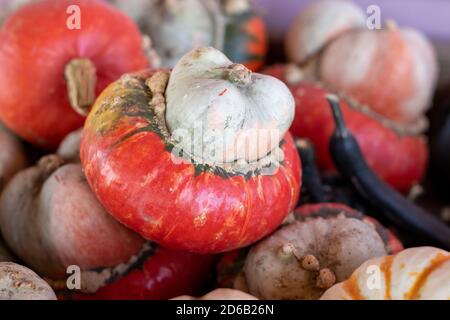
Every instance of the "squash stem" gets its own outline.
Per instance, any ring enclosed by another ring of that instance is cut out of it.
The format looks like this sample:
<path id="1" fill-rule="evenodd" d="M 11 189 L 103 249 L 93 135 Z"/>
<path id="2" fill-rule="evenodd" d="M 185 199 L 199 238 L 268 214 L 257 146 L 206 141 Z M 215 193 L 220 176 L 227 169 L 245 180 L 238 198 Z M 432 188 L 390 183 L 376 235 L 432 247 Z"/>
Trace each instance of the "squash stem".
<path id="1" fill-rule="evenodd" d="M 349 133 L 344 120 L 343 117 L 339 102 L 339 98 L 335 95 L 329 94 L 326 97 L 331 106 L 332 112 L 336 125 L 336 133 L 339 137 L 343 137 L 348 136 Z"/>
<path id="2" fill-rule="evenodd" d="M 97 79 L 95 66 L 91 60 L 83 58 L 77 58 L 71 60 L 65 67 L 64 73 L 66 81 L 68 96 L 70 104 L 75 111 L 81 115 L 86 116 L 95 99 L 95 90 Z"/>
<path id="3" fill-rule="evenodd" d="M 252 80 L 252 72 L 242 64 L 232 64 L 227 68 L 227 72 L 228 80 L 237 85 L 242 86 L 246 86 L 250 84 Z"/>

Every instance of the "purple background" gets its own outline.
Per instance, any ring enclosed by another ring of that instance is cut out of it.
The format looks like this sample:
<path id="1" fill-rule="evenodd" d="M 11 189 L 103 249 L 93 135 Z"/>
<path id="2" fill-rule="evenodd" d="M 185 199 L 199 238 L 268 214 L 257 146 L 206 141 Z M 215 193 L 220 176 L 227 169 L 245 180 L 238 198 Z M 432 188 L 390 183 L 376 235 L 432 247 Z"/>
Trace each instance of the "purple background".
<path id="1" fill-rule="evenodd" d="M 384 22 L 387 19 L 395 19 L 399 25 L 414 27 L 424 32 L 431 37 L 437 39 L 446 39 L 450 40 L 450 0 L 352 0 L 356 3 L 365 11 L 368 6 L 373 4 L 379 6 L 381 10 L 381 17 Z M 272 38 L 281 38 L 289 24 L 303 6 L 314 0 L 254 0 L 254 3 L 263 9 Z"/>
<path id="2" fill-rule="evenodd" d="M 431 37 L 440 39 L 444 38 L 450 40 L 450 0 L 352 0 L 356 3 L 359 4 L 364 11 L 370 5 L 374 4 L 380 6 L 383 21 L 390 18 L 395 20 L 401 25 L 414 27 L 424 32 Z M 262 9 L 265 14 L 267 23 L 272 37 L 279 38 L 283 35 L 287 27 L 292 20 L 303 6 L 314 0 L 252 0 Z M 7 2 L 11 0 L 0 0 L 0 4 Z"/>

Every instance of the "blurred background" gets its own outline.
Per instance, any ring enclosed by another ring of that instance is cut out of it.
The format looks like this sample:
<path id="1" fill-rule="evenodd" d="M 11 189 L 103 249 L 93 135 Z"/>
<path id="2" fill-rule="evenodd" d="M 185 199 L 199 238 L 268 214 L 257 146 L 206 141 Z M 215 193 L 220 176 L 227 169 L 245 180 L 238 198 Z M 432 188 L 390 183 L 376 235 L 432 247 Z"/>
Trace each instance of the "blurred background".
<path id="1" fill-rule="evenodd" d="M 407 26 L 415 28 L 426 34 L 431 40 L 437 52 L 440 65 L 440 77 L 438 89 L 438 97 L 442 97 L 446 98 L 450 95 L 443 91 L 443 87 L 447 87 L 450 82 L 450 0 L 352 0 L 357 4 L 364 9 L 371 5 L 376 5 L 380 7 L 382 20 L 394 19 L 401 26 Z M 270 39 L 270 46 L 269 63 L 275 62 L 284 59 L 283 38 L 289 25 L 298 14 L 303 7 L 314 0 L 254 0 L 254 2 L 261 10 L 268 28 Z"/>
<path id="2" fill-rule="evenodd" d="M 446 39 L 450 41 L 450 1 L 446 0 L 353 0 L 353 2 L 359 4 L 362 8 L 366 8 L 371 5 L 378 5 L 381 10 L 382 20 L 395 19 L 399 25 L 404 25 L 414 27 L 425 33 L 429 36 L 436 39 Z M 265 12 L 266 21 L 271 37 L 276 38 L 282 37 L 288 25 L 303 7 L 313 0 L 255 0 L 255 3 L 259 5 Z"/>

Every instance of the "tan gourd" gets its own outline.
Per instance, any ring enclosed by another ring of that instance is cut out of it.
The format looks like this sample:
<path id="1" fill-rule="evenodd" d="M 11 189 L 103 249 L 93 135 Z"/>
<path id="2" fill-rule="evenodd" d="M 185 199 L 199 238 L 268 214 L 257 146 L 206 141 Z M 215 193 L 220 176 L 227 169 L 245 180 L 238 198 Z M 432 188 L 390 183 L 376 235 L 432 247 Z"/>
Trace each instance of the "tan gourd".
<path id="1" fill-rule="evenodd" d="M 244 271 L 249 293 L 261 299 L 279 299 L 286 300 L 319 299 L 323 293 L 337 282 L 347 279 L 358 266 L 368 259 L 385 255 L 386 251 L 383 241 L 373 226 L 360 220 L 341 216 L 325 219 L 320 217 L 303 221 L 296 221 L 280 229 L 253 247 L 246 258 Z"/>
<path id="2" fill-rule="evenodd" d="M 44 157 L 34 166 L 20 171 L 9 182 L 4 189 L 0 198 L 0 229 L 5 241 L 15 254 L 42 276 L 55 280 L 65 278 L 67 267 L 71 265 L 77 265 L 83 270 L 105 267 L 113 267 L 128 260 L 142 248 L 144 240 L 116 221 L 108 214 L 98 201 L 87 184 L 80 164 L 74 163 L 64 164 L 64 160 L 56 155 L 49 155 Z"/>

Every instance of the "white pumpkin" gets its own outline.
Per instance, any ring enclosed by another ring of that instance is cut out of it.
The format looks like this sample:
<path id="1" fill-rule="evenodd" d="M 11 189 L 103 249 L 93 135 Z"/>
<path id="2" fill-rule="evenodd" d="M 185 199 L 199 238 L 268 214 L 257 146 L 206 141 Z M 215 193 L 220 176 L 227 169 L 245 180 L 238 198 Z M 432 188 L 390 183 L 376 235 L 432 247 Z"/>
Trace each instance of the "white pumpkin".
<path id="1" fill-rule="evenodd" d="M 443 250 L 431 247 L 419 247 L 407 249 L 393 256 L 388 256 L 372 259 L 366 262 L 359 267 L 348 280 L 338 284 L 327 290 L 321 298 L 323 300 L 410 300 L 416 299 L 423 300 L 450 300 L 450 253 Z"/>
<path id="2" fill-rule="evenodd" d="M 151 39 L 152 45 L 156 50 L 161 60 L 162 67 L 173 67 L 182 56 L 193 48 L 204 46 L 214 46 L 222 50 L 223 42 L 223 34 L 225 21 L 219 5 L 219 1 L 201 0 L 109 0 L 121 10 L 134 19 Z"/>
<path id="3" fill-rule="evenodd" d="M 252 72 L 242 65 L 233 63 L 220 51 L 211 47 L 193 49 L 179 61 L 172 71 L 166 90 L 166 122 L 170 132 L 180 148 L 194 158 L 208 164 L 229 163 L 236 161 L 252 162 L 262 158 L 279 147 L 279 143 L 291 125 L 294 115 L 294 99 L 286 85 L 273 77 Z"/>
<path id="4" fill-rule="evenodd" d="M 314 1 L 308 6 L 302 10 L 289 27 L 285 42 L 286 51 L 289 61 L 301 64 L 310 57 L 316 54 L 332 40 L 344 32 L 352 29 L 361 28 L 365 26 L 366 17 L 363 11 L 357 6 L 350 1 L 338 0 L 321 0 Z"/>

